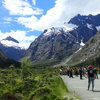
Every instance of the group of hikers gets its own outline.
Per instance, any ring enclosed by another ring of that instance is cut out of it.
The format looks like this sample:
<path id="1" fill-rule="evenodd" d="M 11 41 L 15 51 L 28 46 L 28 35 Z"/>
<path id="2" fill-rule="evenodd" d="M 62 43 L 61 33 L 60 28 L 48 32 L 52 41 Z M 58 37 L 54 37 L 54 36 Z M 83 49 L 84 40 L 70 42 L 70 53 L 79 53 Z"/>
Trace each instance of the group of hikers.
<path id="1" fill-rule="evenodd" d="M 90 87 L 91 82 L 92 84 L 92 91 L 94 91 L 94 80 L 97 79 L 98 79 L 98 74 L 100 74 L 100 67 L 98 68 L 94 68 L 92 67 L 94 66 L 90 65 L 87 67 L 79 67 L 81 68 L 74 67 L 76 68 L 69 67 L 65 67 L 67 68 L 63 70 L 59 69 L 59 73 L 62 75 L 68 75 L 69 78 L 74 78 L 73 75 L 77 77 L 80 76 L 81 81 L 83 78 L 83 77 L 88 78 L 88 91 Z"/>

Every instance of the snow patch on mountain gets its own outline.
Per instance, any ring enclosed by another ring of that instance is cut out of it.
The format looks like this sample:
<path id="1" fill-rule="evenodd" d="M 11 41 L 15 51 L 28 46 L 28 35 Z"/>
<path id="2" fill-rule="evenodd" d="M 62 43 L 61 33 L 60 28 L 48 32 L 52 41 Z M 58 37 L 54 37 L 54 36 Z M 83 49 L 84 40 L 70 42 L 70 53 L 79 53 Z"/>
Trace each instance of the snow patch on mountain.
<path id="1" fill-rule="evenodd" d="M 70 31 L 78 27 L 79 26 L 69 23 L 71 24 L 66 23 L 63 25 L 63 29 L 66 31 Z"/>
<path id="2" fill-rule="evenodd" d="M 76 53 L 81 50 L 84 45 L 85 45 L 81 39 L 80 48 L 74 53 Z"/>
<path id="3" fill-rule="evenodd" d="M 49 36 L 55 33 L 56 34 L 61 34 L 60 30 L 56 28 L 51 28 L 47 30 L 43 35 L 45 36 Z"/>
<path id="4" fill-rule="evenodd" d="M 53 27 L 47 30 L 44 34 L 44 36 L 50 36 L 50 35 L 55 33 L 56 34 L 62 34 L 61 30 L 66 31 L 64 32 L 68 32 L 78 27 L 79 26 L 77 26 L 73 24 L 63 23 L 65 24 L 58 26 L 60 27 Z"/>
<path id="5" fill-rule="evenodd" d="M 98 26 L 96 27 L 97 31 L 100 31 L 100 26 Z"/>
<path id="6" fill-rule="evenodd" d="M 85 45 L 81 39 L 81 41 L 80 46 L 83 47 Z"/>
<path id="7" fill-rule="evenodd" d="M 88 24 L 87 22 L 87 27 L 92 30 L 93 30 L 92 24 Z"/>

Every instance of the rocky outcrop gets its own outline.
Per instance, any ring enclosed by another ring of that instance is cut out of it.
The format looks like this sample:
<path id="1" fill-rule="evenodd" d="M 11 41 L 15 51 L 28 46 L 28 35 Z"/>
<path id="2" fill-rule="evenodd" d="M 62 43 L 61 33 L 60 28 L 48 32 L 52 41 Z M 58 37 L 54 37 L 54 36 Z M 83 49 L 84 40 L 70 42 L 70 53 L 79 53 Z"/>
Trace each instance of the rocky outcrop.
<path id="1" fill-rule="evenodd" d="M 87 59 L 91 59 L 96 58 L 100 56 L 100 33 L 99 31 L 96 35 L 89 39 L 89 40 L 81 50 L 74 54 L 70 61 L 75 62 L 80 62 L 78 63 L 86 61 Z"/>

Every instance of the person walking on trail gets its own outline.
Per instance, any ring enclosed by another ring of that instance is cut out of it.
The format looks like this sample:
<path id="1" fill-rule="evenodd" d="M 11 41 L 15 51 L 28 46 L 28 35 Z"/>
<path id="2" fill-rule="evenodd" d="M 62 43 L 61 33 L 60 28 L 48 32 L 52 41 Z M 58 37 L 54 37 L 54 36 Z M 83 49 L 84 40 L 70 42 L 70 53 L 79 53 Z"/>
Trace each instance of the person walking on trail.
<path id="1" fill-rule="evenodd" d="M 74 72 L 75 72 L 75 76 L 78 77 L 78 69 L 79 68 L 75 67 Z"/>
<path id="2" fill-rule="evenodd" d="M 98 70 L 99 72 L 99 76 L 100 74 L 100 66 Z"/>
<path id="3" fill-rule="evenodd" d="M 81 66 L 79 70 L 80 78 L 80 79 L 84 79 L 82 77 L 83 71 Z"/>
<path id="4" fill-rule="evenodd" d="M 71 68 L 67 67 L 67 76 L 71 76 L 69 75 L 70 73 L 70 69 Z"/>
<path id="5" fill-rule="evenodd" d="M 90 65 L 89 64 L 87 72 L 85 73 L 87 73 L 88 81 L 88 90 L 89 90 L 91 82 L 92 82 L 92 91 L 94 91 L 94 83 L 95 77 L 95 73 L 93 69 L 93 67 L 94 66 Z"/>
<path id="6" fill-rule="evenodd" d="M 83 75 L 86 79 L 87 77 L 86 75 L 87 69 L 86 67 L 83 67 Z"/>
<path id="7" fill-rule="evenodd" d="M 69 72 L 69 78 L 73 78 L 73 71 L 72 67 L 70 67 Z"/>
<path id="8" fill-rule="evenodd" d="M 95 79 L 98 79 L 98 69 L 96 68 L 94 68 L 95 74 Z"/>

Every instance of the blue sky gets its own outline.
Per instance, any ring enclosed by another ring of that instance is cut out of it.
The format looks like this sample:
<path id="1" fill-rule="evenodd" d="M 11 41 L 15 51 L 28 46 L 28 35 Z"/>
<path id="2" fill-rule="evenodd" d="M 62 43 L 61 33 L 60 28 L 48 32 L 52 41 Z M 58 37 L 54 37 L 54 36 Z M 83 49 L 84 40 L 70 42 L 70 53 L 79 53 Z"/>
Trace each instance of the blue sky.
<path id="1" fill-rule="evenodd" d="M 2 39 L 8 36 L 11 36 L 16 39 L 20 42 L 22 46 L 26 46 L 26 49 L 30 44 L 30 43 L 34 41 L 34 39 L 38 37 L 44 30 L 53 27 L 57 27 L 61 26 L 64 22 L 68 22 L 70 19 L 71 18 L 78 14 L 86 15 L 91 14 L 95 15 L 100 13 L 100 0 L 0 0 L 0 39 Z"/>

